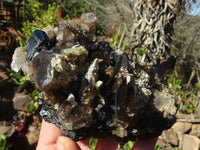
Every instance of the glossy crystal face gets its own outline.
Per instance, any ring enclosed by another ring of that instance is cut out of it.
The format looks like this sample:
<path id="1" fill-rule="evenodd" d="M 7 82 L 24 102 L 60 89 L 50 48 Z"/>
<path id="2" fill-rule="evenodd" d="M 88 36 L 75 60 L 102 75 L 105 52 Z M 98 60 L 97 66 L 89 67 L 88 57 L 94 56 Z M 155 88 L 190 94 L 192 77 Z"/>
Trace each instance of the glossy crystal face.
<path id="1" fill-rule="evenodd" d="M 12 69 L 16 71 L 22 70 L 28 79 L 34 83 L 40 92 L 40 104 L 42 107 L 40 113 L 43 118 L 47 121 L 54 124 L 63 130 L 64 135 L 69 137 L 74 140 L 78 140 L 90 137 L 99 137 L 112 136 L 118 140 L 122 141 L 133 140 L 140 138 L 156 137 L 165 129 L 169 128 L 174 123 L 176 114 L 175 97 L 169 93 L 165 81 L 170 73 L 173 69 L 176 57 L 172 56 L 161 64 L 154 66 L 150 69 L 145 66 L 141 66 L 138 62 L 130 61 L 132 56 L 116 50 L 110 47 L 108 42 L 102 41 L 98 41 L 94 34 L 94 30 L 97 23 L 97 19 L 92 13 L 82 15 L 81 19 L 76 19 L 68 23 L 64 21 L 59 24 L 58 28 L 54 29 L 50 27 L 40 30 L 34 31 L 30 37 L 27 46 L 23 47 L 17 48 L 13 56 L 13 61 L 11 65 Z"/>

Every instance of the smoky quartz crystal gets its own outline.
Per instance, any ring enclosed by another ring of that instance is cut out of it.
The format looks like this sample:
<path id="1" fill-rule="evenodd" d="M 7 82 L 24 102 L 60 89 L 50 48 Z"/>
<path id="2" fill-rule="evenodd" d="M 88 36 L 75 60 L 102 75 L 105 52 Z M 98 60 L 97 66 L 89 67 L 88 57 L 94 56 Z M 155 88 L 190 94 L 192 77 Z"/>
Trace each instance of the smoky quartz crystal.
<path id="1" fill-rule="evenodd" d="M 40 115 L 47 121 L 54 124 L 62 130 L 65 136 L 69 137 L 76 141 L 90 137 L 100 137 L 111 136 L 120 141 L 124 141 L 140 139 L 159 136 L 163 130 L 170 128 L 175 121 L 175 115 L 177 110 L 176 103 L 176 97 L 169 92 L 166 82 L 167 78 L 173 70 L 177 57 L 173 55 L 160 64 L 158 64 L 150 69 L 144 65 L 133 61 L 132 56 L 110 47 L 109 43 L 105 41 L 99 41 L 95 34 L 95 27 L 97 23 L 97 18 L 91 13 L 81 15 L 81 19 L 75 19 L 70 22 L 62 21 L 57 28 L 48 27 L 41 30 L 36 30 L 31 34 L 26 46 L 16 48 L 11 66 L 16 72 L 22 70 L 25 76 L 34 83 L 40 93 L 40 102 L 41 108 Z"/>

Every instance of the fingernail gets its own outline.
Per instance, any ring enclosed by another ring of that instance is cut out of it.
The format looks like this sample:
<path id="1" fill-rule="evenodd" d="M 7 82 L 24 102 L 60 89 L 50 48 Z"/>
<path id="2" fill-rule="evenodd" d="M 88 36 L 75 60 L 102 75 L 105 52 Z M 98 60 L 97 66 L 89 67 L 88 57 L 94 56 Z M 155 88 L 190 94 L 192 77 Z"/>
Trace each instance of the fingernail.
<path id="1" fill-rule="evenodd" d="M 59 136 L 61 137 L 58 137 L 57 142 L 57 150 L 65 150 L 65 140 L 63 136 Z"/>

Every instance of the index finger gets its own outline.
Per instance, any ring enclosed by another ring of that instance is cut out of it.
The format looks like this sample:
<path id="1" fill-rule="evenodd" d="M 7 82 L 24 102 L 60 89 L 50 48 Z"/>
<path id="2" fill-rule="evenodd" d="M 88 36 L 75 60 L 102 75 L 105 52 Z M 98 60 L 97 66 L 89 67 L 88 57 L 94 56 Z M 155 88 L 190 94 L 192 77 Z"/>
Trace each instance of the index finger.
<path id="1" fill-rule="evenodd" d="M 47 122 L 44 120 L 42 121 L 42 125 L 41 127 L 39 141 L 37 146 L 37 150 L 41 149 L 45 149 L 46 148 L 42 146 L 49 146 L 49 148 L 51 144 L 51 149 L 54 150 L 52 149 L 56 149 L 56 144 L 58 137 L 63 135 L 62 131 L 59 128 L 52 124 Z"/>

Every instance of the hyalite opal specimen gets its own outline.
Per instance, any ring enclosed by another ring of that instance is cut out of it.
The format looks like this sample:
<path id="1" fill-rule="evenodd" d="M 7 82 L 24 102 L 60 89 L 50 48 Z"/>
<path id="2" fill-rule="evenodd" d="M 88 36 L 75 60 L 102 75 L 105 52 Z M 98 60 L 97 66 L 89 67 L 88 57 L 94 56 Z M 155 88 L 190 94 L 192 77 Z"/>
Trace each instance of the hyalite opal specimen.
<path id="1" fill-rule="evenodd" d="M 121 51 L 111 48 L 108 42 L 103 41 L 99 41 L 95 34 L 95 27 L 97 23 L 97 18 L 91 13 L 81 15 L 81 19 L 75 19 L 68 23 L 64 21 L 60 22 L 59 26 L 54 29 L 50 26 L 40 30 L 35 30 L 31 35 L 26 46 L 16 48 L 11 66 L 16 72 L 23 72 L 26 77 L 34 83 L 40 92 L 40 102 L 41 108 L 40 115 L 47 121 L 62 129 L 64 135 L 69 137 L 76 141 L 90 137 L 100 137 L 111 136 L 120 141 L 132 140 L 159 136 L 162 131 L 171 127 L 175 121 L 175 116 L 177 109 L 175 105 L 175 97 L 169 91 L 166 85 L 167 78 L 173 70 L 177 56 L 172 56 L 160 64 L 158 64 L 150 69 L 144 65 L 133 61 L 132 57 Z"/>

